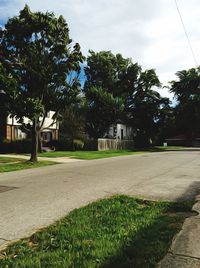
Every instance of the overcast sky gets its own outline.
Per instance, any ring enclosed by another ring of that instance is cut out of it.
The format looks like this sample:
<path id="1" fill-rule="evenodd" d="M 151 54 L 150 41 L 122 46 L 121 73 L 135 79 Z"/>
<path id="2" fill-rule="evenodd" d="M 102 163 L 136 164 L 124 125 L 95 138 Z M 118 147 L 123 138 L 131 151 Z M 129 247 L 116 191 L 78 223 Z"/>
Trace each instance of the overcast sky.
<path id="1" fill-rule="evenodd" d="M 151 68 L 155 68 L 161 81 L 165 85 L 176 77 L 173 74 L 179 70 L 195 67 L 195 63 L 188 45 L 175 4 L 174 0 L 56 0 L 0 0 L 0 23 L 4 24 L 7 19 L 14 15 L 18 15 L 19 10 L 27 3 L 33 11 L 53 11 L 57 15 L 62 14 L 65 18 L 69 25 L 71 38 L 76 42 L 80 43 L 84 55 L 87 55 L 89 48 L 95 51 L 106 50 L 110 50 L 114 53 L 120 53 L 125 57 L 130 57 L 135 61 L 142 65 L 144 69 Z M 200 0 L 177 0 L 191 43 L 198 62 L 200 62 Z M 162 89 L 163 95 L 168 95 L 167 89 Z"/>

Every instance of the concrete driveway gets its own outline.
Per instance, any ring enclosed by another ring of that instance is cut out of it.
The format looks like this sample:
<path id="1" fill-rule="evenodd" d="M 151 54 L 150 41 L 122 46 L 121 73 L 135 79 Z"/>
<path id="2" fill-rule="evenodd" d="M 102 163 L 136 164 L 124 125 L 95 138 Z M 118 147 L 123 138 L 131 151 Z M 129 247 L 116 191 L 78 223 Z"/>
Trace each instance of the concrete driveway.
<path id="1" fill-rule="evenodd" d="M 200 150 L 188 151 L 152 153 L 95 160 L 74 162 L 39 168 L 0 174 L 0 244 L 2 248 L 11 240 L 15 240 L 29 235 L 39 228 L 43 227 L 66 215 L 70 210 L 84 205 L 94 200 L 114 194 L 125 194 L 143 197 L 149 199 L 163 199 L 174 200 L 192 198 L 200 191 Z"/>

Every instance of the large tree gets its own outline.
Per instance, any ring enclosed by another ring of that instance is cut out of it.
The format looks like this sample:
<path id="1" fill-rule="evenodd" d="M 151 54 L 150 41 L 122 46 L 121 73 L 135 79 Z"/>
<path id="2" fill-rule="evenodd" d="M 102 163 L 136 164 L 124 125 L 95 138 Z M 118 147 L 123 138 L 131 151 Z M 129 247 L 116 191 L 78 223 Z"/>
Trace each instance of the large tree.
<path id="1" fill-rule="evenodd" d="M 134 84 L 133 90 L 131 94 L 128 98 L 128 102 L 127 111 L 129 115 L 129 119 L 134 130 L 135 134 L 136 144 L 139 146 L 145 147 L 151 145 L 154 141 L 157 134 L 160 120 L 161 116 L 161 112 L 163 107 L 168 104 L 168 99 L 162 98 L 160 94 L 155 89 L 161 86 L 159 79 L 154 69 L 144 71 L 140 70 L 137 78 Z"/>
<path id="2" fill-rule="evenodd" d="M 52 13 L 31 12 L 27 4 L 24 9 L 20 11 L 20 15 L 9 19 L 4 28 L 0 30 L 0 42 L 2 50 L 2 58 L 4 62 L 10 66 L 8 75 L 17 81 L 17 86 L 14 90 L 14 94 L 12 94 L 13 102 L 12 112 L 18 119 L 22 123 L 23 127 L 31 132 L 32 140 L 32 144 L 31 161 L 37 161 L 38 141 L 41 130 L 42 131 L 45 118 L 48 112 L 51 110 L 55 111 L 53 121 L 57 119 L 61 110 L 73 101 L 77 96 L 79 92 L 79 82 L 76 75 L 80 70 L 80 62 L 84 61 L 80 51 L 80 47 L 77 43 L 72 46 L 72 41 L 69 36 L 69 29 L 67 24 L 63 17 L 57 17 Z M 29 120 L 28 124 L 23 121 L 26 116 Z M 71 74 L 71 79 L 65 79 L 70 76 Z"/>
<path id="3" fill-rule="evenodd" d="M 149 146 L 151 142 L 155 140 L 161 120 L 161 112 L 168 103 L 168 99 L 162 98 L 158 92 L 155 89 L 161 86 L 160 82 L 156 73 L 153 69 L 143 71 L 140 65 L 133 63 L 131 59 L 123 58 L 121 54 L 114 55 L 109 51 L 94 52 L 90 50 L 90 54 L 87 59 L 87 66 L 85 69 L 87 80 L 84 89 L 88 103 L 87 120 L 87 128 L 91 136 L 95 137 L 101 137 L 112 123 L 116 122 L 119 119 L 132 126 L 135 135 L 136 141 L 140 146 Z"/>
<path id="4" fill-rule="evenodd" d="M 128 100 L 127 98 L 133 90 L 135 81 L 140 68 L 138 64 L 133 64 L 131 59 L 123 58 L 121 54 L 114 55 L 111 51 L 104 51 L 98 52 L 90 51 L 90 54 L 87 59 L 87 65 L 85 69 L 87 79 L 85 85 L 84 90 L 86 98 L 88 103 L 87 107 L 88 107 L 86 115 L 87 121 L 87 130 L 89 133 L 89 135 L 95 138 L 102 137 L 111 124 L 124 117 L 124 109 Z"/>
<path id="5" fill-rule="evenodd" d="M 200 119 L 200 67 L 197 68 L 194 68 L 187 70 L 180 71 L 176 73 L 177 79 L 171 82 L 171 92 L 173 92 L 177 101 L 177 105 L 175 109 L 176 122 L 179 133 L 187 134 L 188 139 L 193 139 L 195 135 L 197 135 L 200 131 L 200 123 L 199 125 Z"/>

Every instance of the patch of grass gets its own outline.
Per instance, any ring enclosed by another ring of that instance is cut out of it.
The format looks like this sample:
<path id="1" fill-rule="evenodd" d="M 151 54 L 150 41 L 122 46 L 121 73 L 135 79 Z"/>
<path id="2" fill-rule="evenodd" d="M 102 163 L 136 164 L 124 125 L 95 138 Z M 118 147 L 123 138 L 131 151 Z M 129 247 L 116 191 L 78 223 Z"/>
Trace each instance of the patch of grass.
<path id="1" fill-rule="evenodd" d="M 97 267 L 155 267 L 157 263 L 161 260 L 166 253 L 169 247 L 173 237 L 181 228 L 184 218 L 167 212 L 183 210 L 190 211 L 192 204 L 191 202 L 183 202 L 179 204 L 167 202 L 156 202 L 141 200 L 126 196 L 114 196 L 114 197 L 97 201 L 79 209 L 75 209 L 66 217 L 52 225 L 36 233 L 27 239 L 24 239 L 8 247 L 6 251 L 1 253 L 0 267 L 21 267 L 19 268 L 60 267 L 90 268 Z"/>
<path id="2" fill-rule="evenodd" d="M 58 164 L 52 161 L 40 161 L 36 163 L 32 163 L 32 162 L 20 159 L 22 160 L 19 160 L 18 158 L 18 162 L 12 163 L 13 162 L 8 163 L 0 164 L 0 173 L 7 172 L 15 171 L 20 170 L 34 168 L 50 165 L 56 164 Z"/>
<path id="3" fill-rule="evenodd" d="M 39 156 L 44 157 L 48 157 L 52 158 L 59 157 L 67 157 L 79 159 L 85 159 L 90 160 L 95 159 L 106 158 L 111 157 L 128 155 L 139 154 L 144 153 L 144 151 L 138 151 L 120 150 L 108 150 L 104 151 L 62 151 L 46 152 L 39 154 Z"/>
<path id="4" fill-rule="evenodd" d="M 79 159 L 84 159 L 88 160 L 104 158 L 120 156 L 131 155 L 140 154 L 150 152 L 159 152 L 181 150 L 185 148 L 186 147 L 170 146 L 166 147 L 162 146 L 158 146 L 154 147 L 140 149 L 130 150 L 116 150 L 96 151 L 60 151 L 48 152 L 44 152 L 39 154 L 40 157 L 48 157 L 52 158 L 61 157 L 67 157 Z"/>
<path id="5" fill-rule="evenodd" d="M 9 163 L 21 161 L 23 159 L 12 157 L 0 157 L 0 164 Z"/>

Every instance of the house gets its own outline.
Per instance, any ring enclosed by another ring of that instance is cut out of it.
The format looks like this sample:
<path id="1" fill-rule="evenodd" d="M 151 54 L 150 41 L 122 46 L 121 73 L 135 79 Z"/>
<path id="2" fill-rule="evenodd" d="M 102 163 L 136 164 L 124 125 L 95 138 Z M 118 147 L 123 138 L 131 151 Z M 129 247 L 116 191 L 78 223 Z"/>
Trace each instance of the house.
<path id="1" fill-rule="evenodd" d="M 21 129 L 21 124 L 17 122 L 17 118 L 12 116 L 8 115 L 10 116 L 1 116 L 0 121 L 0 141 L 6 140 L 9 142 L 15 141 L 16 140 L 20 140 L 28 138 L 30 134 L 25 132 Z M 53 119 L 54 112 L 50 111 L 47 115 L 44 122 L 41 134 L 42 145 L 44 146 L 49 142 L 52 140 L 57 140 L 58 138 L 59 124 L 56 120 L 55 123 Z M 29 123 L 29 119 L 28 118 L 24 118 L 24 123 Z"/>
<path id="2" fill-rule="evenodd" d="M 122 123 L 118 121 L 118 123 L 112 124 L 109 129 L 107 133 L 105 134 L 103 138 L 98 139 L 98 149 L 99 151 L 108 150 L 131 150 L 134 148 L 133 131 L 132 127 Z"/>
<path id="3" fill-rule="evenodd" d="M 111 125 L 108 131 L 105 135 L 104 137 L 107 138 L 115 139 L 126 140 L 132 140 L 133 138 L 133 132 L 132 127 L 122 123 L 116 123 Z"/>

